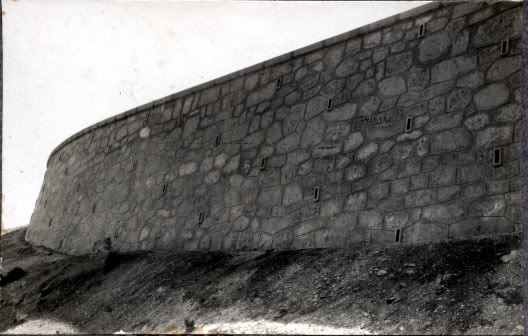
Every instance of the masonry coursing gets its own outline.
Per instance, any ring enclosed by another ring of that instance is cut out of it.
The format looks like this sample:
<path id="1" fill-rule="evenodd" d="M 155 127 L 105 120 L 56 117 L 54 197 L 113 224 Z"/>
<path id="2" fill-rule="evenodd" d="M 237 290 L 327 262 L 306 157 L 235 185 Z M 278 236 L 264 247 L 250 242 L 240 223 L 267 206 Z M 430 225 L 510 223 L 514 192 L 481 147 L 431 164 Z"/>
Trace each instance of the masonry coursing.
<path id="1" fill-rule="evenodd" d="M 396 235 L 403 244 L 513 234 L 520 231 L 520 194 L 519 163 L 521 122 L 520 90 L 522 3 L 454 3 L 399 21 L 390 26 L 294 58 L 169 101 L 86 132 L 52 153 L 26 238 L 29 242 L 73 254 L 89 253 L 105 244 L 118 251 L 149 250 L 216 250 L 293 249 L 348 246 L 357 243 L 395 244 Z M 501 41 L 508 40 L 507 53 L 501 56 Z M 495 149 L 499 149 L 500 164 L 493 164 Z M 418 34 L 424 23 L 424 37 Z"/>

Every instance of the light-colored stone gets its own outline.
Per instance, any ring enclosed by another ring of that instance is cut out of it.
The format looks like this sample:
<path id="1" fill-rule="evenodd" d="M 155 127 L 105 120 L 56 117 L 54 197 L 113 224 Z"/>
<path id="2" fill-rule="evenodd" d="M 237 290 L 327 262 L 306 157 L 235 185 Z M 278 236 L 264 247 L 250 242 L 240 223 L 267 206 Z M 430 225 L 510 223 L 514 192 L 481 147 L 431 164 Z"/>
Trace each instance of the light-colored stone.
<path id="1" fill-rule="evenodd" d="M 405 80 L 400 76 L 396 76 L 392 77 L 386 78 L 380 81 L 379 86 L 380 93 L 385 96 L 394 96 L 402 94 L 406 91 L 406 87 Z"/>

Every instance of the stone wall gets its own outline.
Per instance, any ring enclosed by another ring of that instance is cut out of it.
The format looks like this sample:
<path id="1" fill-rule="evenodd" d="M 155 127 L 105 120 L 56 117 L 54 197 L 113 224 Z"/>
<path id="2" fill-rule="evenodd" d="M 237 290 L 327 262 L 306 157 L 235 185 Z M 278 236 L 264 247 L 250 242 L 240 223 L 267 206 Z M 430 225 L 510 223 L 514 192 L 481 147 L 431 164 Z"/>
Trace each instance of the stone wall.
<path id="1" fill-rule="evenodd" d="M 514 233 L 520 231 L 520 54 L 522 7 L 520 3 L 433 3 L 350 32 L 143 106 L 92 126 L 65 141 L 52 154 L 26 239 L 32 243 L 78 255 L 109 246 L 119 251 L 144 250 L 231 250 L 342 247 L 357 243 L 391 244 L 463 239 Z M 505 55 L 501 55 L 501 41 L 508 40 Z"/>

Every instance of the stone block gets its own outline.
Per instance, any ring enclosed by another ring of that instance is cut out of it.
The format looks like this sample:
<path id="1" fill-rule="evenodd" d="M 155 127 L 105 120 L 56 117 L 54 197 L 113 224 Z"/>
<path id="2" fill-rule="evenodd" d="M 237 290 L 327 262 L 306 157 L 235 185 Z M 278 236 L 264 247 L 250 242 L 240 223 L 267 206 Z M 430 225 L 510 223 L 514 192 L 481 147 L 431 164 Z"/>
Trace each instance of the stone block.
<path id="1" fill-rule="evenodd" d="M 309 121 L 302 135 L 301 140 L 300 147 L 305 148 L 312 147 L 320 143 L 323 139 L 325 132 L 326 122 L 321 118 L 316 118 Z"/>
<path id="2" fill-rule="evenodd" d="M 520 37 L 522 30 L 522 7 L 518 7 L 499 14 L 490 19 L 487 20 L 479 26 L 471 41 L 471 45 L 478 48 L 494 44 L 499 44 L 504 39 L 508 38 L 510 39 Z"/>
<path id="3" fill-rule="evenodd" d="M 497 112 L 493 114 L 494 120 L 494 122 L 507 123 L 514 123 L 519 120 L 520 120 L 521 116 L 521 109 L 519 104 L 512 103 L 507 105 L 500 108 L 499 108 Z"/>
<path id="4" fill-rule="evenodd" d="M 400 95 L 407 90 L 404 78 L 400 76 L 389 77 L 384 79 L 380 81 L 378 86 L 380 93 L 384 96 L 395 96 Z"/>
<path id="5" fill-rule="evenodd" d="M 473 116 L 467 118 L 464 122 L 464 126 L 468 129 L 472 131 L 476 131 L 490 124 L 490 118 L 488 114 L 484 113 L 478 113 L 474 115 L 471 115 Z"/>
<path id="6" fill-rule="evenodd" d="M 310 220 L 302 222 L 301 222 L 292 226 L 293 233 L 295 237 L 303 235 L 305 235 L 308 233 L 312 233 L 317 230 L 322 228 L 325 227 L 325 220 L 321 219 L 312 219 L 314 220 Z"/>
<path id="7" fill-rule="evenodd" d="M 461 190 L 460 199 L 467 203 L 470 203 L 486 195 L 486 184 L 483 182 L 479 182 L 475 183 L 472 183 L 463 185 Z"/>
<path id="8" fill-rule="evenodd" d="M 467 217 L 467 210 L 465 206 L 459 202 L 455 202 L 449 203 L 436 204 L 424 207 L 422 211 L 422 218 L 430 221 L 443 223 L 450 224 L 465 218 Z"/>
<path id="9" fill-rule="evenodd" d="M 475 105 L 478 110 L 488 110 L 496 108 L 505 103 L 509 100 L 510 93 L 508 88 L 505 84 L 501 83 L 493 83 L 487 85 L 483 87 L 478 91 L 476 93 L 473 98 Z"/>
<path id="10" fill-rule="evenodd" d="M 429 187 L 437 187 L 450 185 L 455 184 L 456 172 L 456 167 L 451 166 L 442 165 L 444 166 L 440 166 L 430 173 L 430 178 Z"/>
<path id="11" fill-rule="evenodd" d="M 463 55 L 440 62 L 434 65 L 431 70 L 431 83 L 435 83 L 442 82 L 454 79 L 461 74 L 469 72 L 476 69 L 477 65 L 477 57 L 469 55 Z"/>
<path id="12" fill-rule="evenodd" d="M 385 230 L 394 230 L 398 228 L 403 228 L 419 220 L 422 212 L 421 208 L 416 208 L 412 209 L 408 209 L 396 211 L 385 214 Z"/>
<path id="13" fill-rule="evenodd" d="M 429 133 L 441 131 L 454 128 L 460 126 L 463 118 L 463 111 L 459 111 L 457 112 L 446 113 L 442 114 L 433 116 L 427 124 L 424 130 Z"/>
<path id="14" fill-rule="evenodd" d="M 303 235 L 294 237 L 291 247 L 293 249 L 309 249 L 314 248 L 316 247 L 315 242 L 315 237 L 314 233 L 310 233 Z"/>
<path id="15" fill-rule="evenodd" d="M 447 240 L 448 236 L 448 226 L 445 224 L 430 221 L 422 219 L 415 223 L 407 227 L 402 230 L 401 241 L 404 243 L 436 242 L 440 241 Z"/>
<path id="16" fill-rule="evenodd" d="M 419 175 L 411 176 L 410 181 L 410 188 L 411 190 L 415 190 L 420 189 L 427 188 L 428 180 L 428 174 L 421 174 Z"/>
<path id="17" fill-rule="evenodd" d="M 317 248 L 340 248 L 345 247 L 346 237 L 345 233 L 340 230 L 335 229 L 331 229 L 325 228 L 327 229 L 322 229 L 315 232 L 315 244 Z"/>
<path id="18" fill-rule="evenodd" d="M 495 167 L 494 166 L 493 173 L 493 178 L 496 179 L 502 179 L 515 177 L 519 175 L 519 162 L 516 160 L 502 164 L 501 166 Z"/>
<path id="19" fill-rule="evenodd" d="M 358 228 L 348 232 L 346 236 L 346 246 L 353 246 L 357 244 L 366 243 L 370 242 L 370 234 L 371 230 L 367 229 Z"/>
<path id="20" fill-rule="evenodd" d="M 282 197 L 282 187 L 280 186 L 272 186 L 274 187 L 261 188 L 257 199 L 257 204 L 262 205 L 276 205 L 280 204 Z"/>
<path id="21" fill-rule="evenodd" d="M 393 161 L 390 155 L 391 154 L 386 153 L 384 154 L 379 154 L 369 161 L 368 166 L 368 174 L 371 175 L 377 175 L 389 168 L 393 163 Z"/>
<path id="22" fill-rule="evenodd" d="M 302 189 L 299 183 L 291 183 L 285 187 L 282 202 L 282 204 L 288 206 L 296 203 L 301 201 L 303 198 Z"/>
<path id="23" fill-rule="evenodd" d="M 328 217 L 333 216 L 340 212 L 342 212 L 343 208 L 343 199 L 341 198 L 335 198 L 333 199 L 327 200 L 321 203 L 321 217 Z"/>
<path id="24" fill-rule="evenodd" d="M 391 195 L 395 195 L 397 196 L 406 194 L 409 190 L 409 178 L 402 178 L 404 179 L 395 180 L 391 182 L 391 186 L 390 191 L 391 189 Z"/>
<path id="25" fill-rule="evenodd" d="M 380 45 L 382 36 L 380 31 L 378 31 L 364 36 L 363 39 L 363 49 L 367 49 L 375 47 L 379 45 Z"/>
<path id="26" fill-rule="evenodd" d="M 378 152 L 379 146 L 377 143 L 372 142 L 367 144 L 366 144 L 359 148 L 355 157 L 358 161 L 368 161 L 368 159 L 372 158 Z"/>
<path id="27" fill-rule="evenodd" d="M 388 197 L 389 194 L 390 182 L 379 182 L 375 183 L 370 187 L 368 191 L 369 197 L 376 200 L 380 200 Z"/>
<path id="28" fill-rule="evenodd" d="M 477 200 L 470 205 L 469 212 L 470 216 L 486 217 L 490 217 L 503 216 L 506 208 L 506 204 L 503 195 L 496 195 L 494 196 L 488 196 Z"/>
<path id="29" fill-rule="evenodd" d="M 455 128 L 447 130 L 432 134 L 431 139 L 431 153 L 436 154 L 461 150 L 469 148 L 471 145 L 472 137 L 469 131 L 462 128 Z"/>
<path id="30" fill-rule="evenodd" d="M 288 250 L 291 245 L 294 237 L 293 235 L 293 231 L 290 229 L 286 229 L 279 232 L 278 232 L 273 235 L 273 241 L 272 245 L 273 249 L 280 250 Z"/>
<path id="31" fill-rule="evenodd" d="M 512 143 L 513 139 L 513 126 L 499 126 L 493 127 L 491 126 L 479 131 L 476 136 L 476 145 L 477 149 L 493 148 L 505 145 Z"/>
<path id="32" fill-rule="evenodd" d="M 367 194 L 366 192 L 360 192 L 352 194 L 346 198 L 344 206 L 344 211 L 348 212 L 349 211 L 356 211 L 365 209 L 366 204 Z"/>
<path id="33" fill-rule="evenodd" d="M 393 243 L 395 239 L 395 232 L 393 231 L 379 230 L 372 230 L 371 232 L 370 243 L 372 244 L 376 244 L 387 245 Z"/>
<path id="34" fill-rule="evenodd" d="M 336 123 L 333 123 L 328 125 L 324 138 L 325 141 L 333 141 L 342 140 L 349 134 L 351 126 L 349 122 L 340 122 Z M 301 141 L 301 145 L 303 143 L 302 139 Z"/>
<path id="35" fill-rule="evenodd" d="M 515 228 L 513 223 L 502 217 L 485 217 L 481 218 L 477 217 L 474 217 L 449 225 L 449 239 L 473 239 L 485 236 L 495 236 L 503 234 L 513 233 Z"/>
<path id="36" fill-rule="evenodd" d="M 299 133 L 294 133 L 287 136 L 278 142 L 277 147 L 277 153 L 280 154 L 285 154 L 290 152 L 299 148 L 299 146 L 301 138 L 301 134 Z"/>
<path id="37" fill-rule="evenodd" d="M 409 208 L 421 206 L 430 205 L 436 202 L 437 197 L 437 193 L 436 189 L 420 189 L 422 190 L 410 191 L 404 198 L 404 207 Z"/>
<path id="38" fill-rule="evenodd" d="M 412 65 L 413 59 L 413 53 L 409 51 L 410 52 L 404 52 L 399 54 L 391 55 L 386 58 L 386 66 L 385 73 L 387 77 L 404 72 Z"/>
<path id="39" fill-rule="evenodd" d="M 450 92 L 447 96 L 447 112 L 454 111 L 464 109 L 471 103 L 472 99 L 472 90 L 465 88 L 457 88 Z"/>
<path id="40" fill-rule="evenodd" d="M 408 73 L 407 79 L 408 89 L 411 90 L 421 90 L 425 88 L 429 84 L 430 78 L 430 69 L 423 67 L 412 67 Z"/>
<path id="41" fill-rule="evenodd" d="M 419 174 L 421 170 L 421 159 L 419 158 L 412 158 L 401 161 L 397 177 L 402 178 L 414 175 Z"/>
<path id="42" fill-rule="evenodd" d="M 348 231 L 354 229 L 357 225 L 358 212 L 345 212 L 337 214 L 331 218 L 325 220 L 327 228 L 333 228 Z"/>
<path id="43" fill-rule="evenodd" d="M 440 32 L 432 35 L 426 36 L 420 43 L 418 47 L 418 61 L 422 63 L 431 63 L 441 58 L 447 54 L 449 47 L 451 43 L 451 38 L 447 32 Z"/>
<path id="44" fill-rule="evenodd" d="M 383 223 L 383 219 L 384 217 L 381 212 L 375 211 L 360 211 L 358 217 L 358 227 L 372 229 L 382 229 Z"/>

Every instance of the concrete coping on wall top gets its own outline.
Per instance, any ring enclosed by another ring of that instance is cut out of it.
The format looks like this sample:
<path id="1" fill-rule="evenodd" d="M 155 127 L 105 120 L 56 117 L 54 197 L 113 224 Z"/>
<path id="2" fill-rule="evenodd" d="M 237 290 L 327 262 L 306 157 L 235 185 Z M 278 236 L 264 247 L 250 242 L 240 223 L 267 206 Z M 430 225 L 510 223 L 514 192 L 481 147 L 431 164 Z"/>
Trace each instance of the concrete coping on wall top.
<path id="1" fill-rule="evenodd" d="M 218 78 L 192 87 L 184 90 L 131 109 L 99 122 L 84 129 L 76 133 L 65 140 L 54 149 L 48 158 L 47 167 L 54 154 L 67 144 L 84 135 L 96 129 L 133 115 L 182 97 L 191 94 L 195 93 L 216 85 L 222 84 L 239 77 L 270 67 L 283 63 L 304 55 L 342 42 L 356 37 L 363 36 L 380 29 L 386 28 L 395 24 L 446 6 L 457 4 L 456 2 L 432 2 L 422 6 L 416 7 L 407 11 L 382 19 L 372 23 L 307 46 L 271 59 L 242 69 Z"/>

